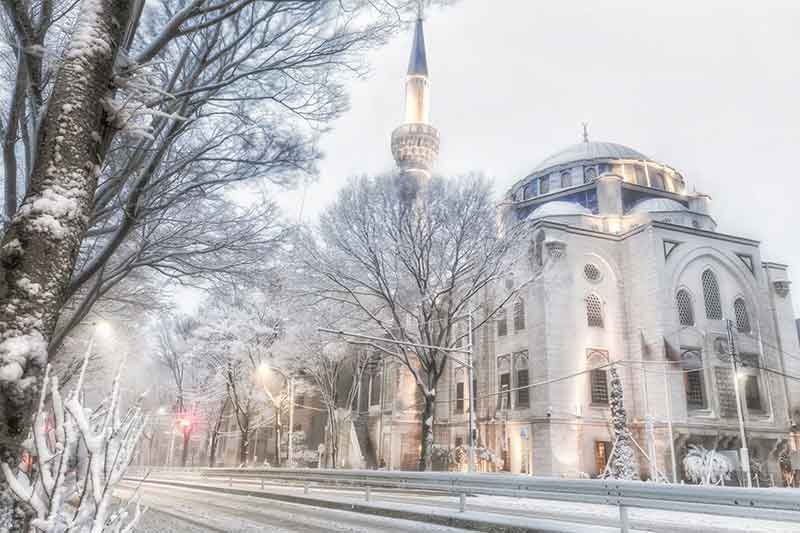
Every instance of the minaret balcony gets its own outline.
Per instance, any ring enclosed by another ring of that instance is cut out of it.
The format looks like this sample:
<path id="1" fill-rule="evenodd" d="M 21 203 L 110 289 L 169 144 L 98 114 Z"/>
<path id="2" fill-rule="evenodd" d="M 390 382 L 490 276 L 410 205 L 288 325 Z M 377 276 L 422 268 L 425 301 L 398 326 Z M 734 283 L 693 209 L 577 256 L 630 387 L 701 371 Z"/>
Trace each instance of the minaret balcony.
<path id="1" fill-rule="evenodd" d="M 416 168 L 430 169 L 438 156 L 439 148 L 439 132 L 432 126 L 425 123 L 411 123 L 402 125 L 394 130 L 391 137 L 391 149 L 398 166 L 405 168 L 411 167 Z"/>

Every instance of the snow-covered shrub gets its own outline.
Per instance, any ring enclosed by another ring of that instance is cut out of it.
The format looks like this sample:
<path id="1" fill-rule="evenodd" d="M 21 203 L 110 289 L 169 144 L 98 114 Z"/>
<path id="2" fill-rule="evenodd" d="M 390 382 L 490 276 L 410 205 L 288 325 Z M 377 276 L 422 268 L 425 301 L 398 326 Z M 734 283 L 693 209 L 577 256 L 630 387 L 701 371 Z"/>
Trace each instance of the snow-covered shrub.
<path id="1" fill-rule="evenodd" d="M 714 450 L 710 450 L 698 445 L 690 445 L 689 450 L 683 461 L 686 476 L 693 482 L 704 485 L 711 484 L 721 484 L 724 480 L 729 480 L 732 469 L 730 461 L 723 455 Z"/>
<path id="2" fill-rule="evenodd" d="M 133 503 L 135 511 L 133 517 L 129 517 L 128 504 L 117 505 L 112 502 L 114 488 L 121 480 L 132 459 L 145 422 L 140 406 L 136 403 L 122 418 L 119 413 L 120 373 L 114 380 L 111 395 L 95 410 L 88 409 L 82 404 L 81 395 L 88 358 L 86 356 L 76 387 L 65 400 L 61 396 L 57 376 L 50 376 L 50 366 L 46 368 L 38 410 L 34 415 L 31 438 L 25 443 L 31 460 L 31 468 L 26 472 L 14 472 L 7 463 L 1 463 L 3 474 L 15 498 L 28 504 L 33 511 L 32 530 L 50 533 L 72 532 L 77 533 L 127 533 L 133 530 L 141 514 L 138 498 Z M 50 402 L 45 401 L 49 392 Z"/>
<path id="3" fill-rule="evenodd" d="M 610 382 L 610 408 L 615 444 L 613 448 L 613 454 L 609 461 L 608 470 L 604 473 L 605 477 L 633 480 L 638 478 L 638 468 L 633 445 L 633 438 L 627 424 L 627 417 L 623 401 L 624 393 L 622 383 L 618 375 L 616 367 L 612 366 L 609 372 L 611 377 Z"/>

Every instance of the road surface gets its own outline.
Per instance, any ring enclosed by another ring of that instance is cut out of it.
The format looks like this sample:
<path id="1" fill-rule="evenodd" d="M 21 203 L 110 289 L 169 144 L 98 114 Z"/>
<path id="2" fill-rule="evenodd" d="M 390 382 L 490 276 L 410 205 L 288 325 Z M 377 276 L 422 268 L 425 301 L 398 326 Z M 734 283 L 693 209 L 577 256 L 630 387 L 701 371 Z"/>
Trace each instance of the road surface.
<path id="1" fill-rule="evenodd" d="M 208 533 L 261 532 L 282 533 L 299 532 L 308 533 L 323 532 L 384 533 L 403 531 L 418 531 L 434 533 L 460 533 L 466 530 L 337 510 L 327 509 L 246 496 L 236 496 L 205 491 L 148 484 L 141 490 L 142 504 L 151 508 L 143 516 L 140 526 L 136 529 L 138 533 Z M 132 497 L 134 484 L 126 483 L 115 492 L 118 497 L 126 499 Z"/>

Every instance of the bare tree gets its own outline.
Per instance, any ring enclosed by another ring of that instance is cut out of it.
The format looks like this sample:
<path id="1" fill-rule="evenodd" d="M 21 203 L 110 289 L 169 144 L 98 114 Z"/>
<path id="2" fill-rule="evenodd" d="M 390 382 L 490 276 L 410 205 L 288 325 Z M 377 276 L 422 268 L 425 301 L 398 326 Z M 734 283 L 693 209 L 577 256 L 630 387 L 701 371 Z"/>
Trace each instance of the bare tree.
<path id="1" fill-rule="evenodd" d="M 364 373 L 375 350 L 349 344 L 318 331 L 319 327 L 341 326 L 348 322 L 341 316 L 336 315 L 337 307 L 318 303 L 314 305 L 296 306 L 292 313 L 293 327 L 288 328 L 275 348 L 275 352 L 282 365 L 303 374 L 312 380 L 327 415 L 327 455 L 329 467 L 335 468 L 339 465 L 340 436 L 347 423 L 353 421 L 353 410 Z"/>
<path id="2" fill-rule="evenodd" d="M 356 311 L 371 324 L 373 331 L 391 341 L 411 343 L 419 346 L 389 342 L 367 343 L 388 357 L 396 358 L 413 377 L 422 396 L 422 426 L 421 467 L 430 470 L 437 385 L 448 361 L 448 350 L 459 341 L 453 329 L 480 302 L 483 292 L 510 271 L 517 257 L 513 234 L 500 238 L 488 181 L 472 175 L 450 180 L 436 176 L 414 194 L 417 186 L 405 175 L 355 179 L 341 192 L 337 201 L 323 214 L 314 234 L 304 241 L 304 264 L 310 285 L 308 291 L 325 300 L 337 303 L 349 311 Z M 489 308 L 483 305 L 474 323 L 475 330 L 493 316 L 499 308 L 519 290 L 519 285 Z"/>
<path id="3" fill-rule="evenodd" d="M 196 363 L 192 341 L 192 335 L 198 324 L 192 319 L 184 317 L 172 317 L 162 322 L 158 334 L 158 345 L 157 356 L 161 365 L 168 371 L 175 389 L 175 398 L 173 406 L 174 422 L 178 424 L 181 430 L 183 439 L 182 445 L 181 466 L 186 466 L 188 458 L 191 438 L 192 433 L 196 425 L 194 404 L 187 397 L 187 387 L 194 385 L 194 380 L 187 376 L 187 372 L 191 373 L 193 367 Z"/>

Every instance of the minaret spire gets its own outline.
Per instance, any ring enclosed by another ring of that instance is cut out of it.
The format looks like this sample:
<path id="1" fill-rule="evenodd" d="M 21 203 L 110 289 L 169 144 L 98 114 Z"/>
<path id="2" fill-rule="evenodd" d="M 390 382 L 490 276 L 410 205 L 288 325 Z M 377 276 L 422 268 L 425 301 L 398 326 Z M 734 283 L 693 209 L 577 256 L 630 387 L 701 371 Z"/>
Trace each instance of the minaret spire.
<path id="1" fill-rule="evenodd" d="M 438 155 L 439 147 L 439 133 L 430 123 L 429 113 L 430 99 L 430 84 L 423 24 L 423 2 L 420 0 L 417 20 L 415 22 L 411 51 L 405 84 L 405 123 L 393 131 L 391 143 L 392 153 L 399 168 L 403 171 L 416 174 L 420 182 L 428 181 L 430 171 Z"/>
<path id="2" fill-rule="evenodd" d="M 585 143 L 589 143 L 588 126 L 588 122 L 582 122 L 583 130 L 583 142 Z"/>

